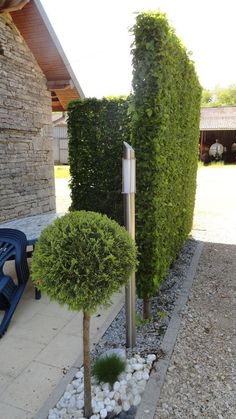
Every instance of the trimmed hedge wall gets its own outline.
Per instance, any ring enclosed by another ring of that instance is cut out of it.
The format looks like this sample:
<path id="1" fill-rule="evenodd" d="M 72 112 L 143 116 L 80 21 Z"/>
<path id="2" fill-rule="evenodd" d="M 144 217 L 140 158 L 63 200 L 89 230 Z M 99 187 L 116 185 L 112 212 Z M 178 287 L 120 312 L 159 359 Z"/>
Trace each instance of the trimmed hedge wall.
<path id="1" fill-rule="evenodd" d="M 193 65 L 180 41 L 173 30 L 169 25 L 165 15 L 158 12 L 149 12 L 138 15 L 133 31 L 135 38 L 132 51 L 134 72 L 133 70 L 132 141 L 136 152 L 137 164 L 137 184 L 136 207 L 137 217 L 136 240 L 140 254 L 137 278 L 138 295 L 147 300 L 157 292 L 162 281 L 167 275 L 169 267 L 191 230 L 195 198 L 200 111 L 201 89 Z"/>
<path id="2" fill-rule="evenodd" d="M 71 210 L 90 210 L 103 213 L 123 225 L 123 210 L 121 190 L 122 184 L 122 153 L 123 141 L 130 142 L 130 118 L 128 115 L 128 103 L 127 99 L 123 97 L 111 98 L 98 99 L 94 98 L 75 101 L 70 103 L 68 117 L 69 149 L 69 160 L 71 176 L 71 193 L 72 201 Z"/>

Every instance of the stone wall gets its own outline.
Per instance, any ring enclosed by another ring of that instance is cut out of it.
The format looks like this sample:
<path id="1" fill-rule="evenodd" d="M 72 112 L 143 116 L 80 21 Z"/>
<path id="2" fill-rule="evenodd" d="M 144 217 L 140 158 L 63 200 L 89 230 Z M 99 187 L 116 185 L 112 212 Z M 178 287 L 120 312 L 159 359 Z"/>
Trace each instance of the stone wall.
<path id="1" fill-rule="evenodd" d="M 55 195 L 53 165 L 53 146 L 51 112 L 51 96 L 46 87 L 46 80 L 34 57 L 13 23 L 9 14 L 0 14 L 0 221 L 48 212 L 55 210 Z"/>

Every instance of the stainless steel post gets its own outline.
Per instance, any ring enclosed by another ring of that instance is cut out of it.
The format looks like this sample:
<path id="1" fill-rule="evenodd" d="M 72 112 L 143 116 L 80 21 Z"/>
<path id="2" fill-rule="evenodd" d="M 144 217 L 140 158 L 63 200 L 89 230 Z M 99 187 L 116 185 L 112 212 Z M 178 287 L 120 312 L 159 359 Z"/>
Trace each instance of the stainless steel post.
<path id="1" fill-rule="evenodd" d="M 136 166 L 135 153 L 132 147 L 124 141 L 123 146 L 122 173 L 123 171 L 122 180 L 122 192 L 124 195 L 124 218 L 125 226 L 131 237 L 135 240 L 135 203 L 136 181 Z M 129 283 L 126 287 L 126 347 L 134 347 L 136 344 L 136 294 L 135 273 L 134 271 L 131 275 Z"/>

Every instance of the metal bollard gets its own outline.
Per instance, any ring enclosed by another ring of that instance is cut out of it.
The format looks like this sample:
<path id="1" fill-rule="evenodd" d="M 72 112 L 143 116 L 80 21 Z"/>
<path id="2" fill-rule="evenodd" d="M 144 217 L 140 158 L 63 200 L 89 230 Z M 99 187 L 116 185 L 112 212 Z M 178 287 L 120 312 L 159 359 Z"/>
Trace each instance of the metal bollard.
<path id="1" fill-rule="evenodd" d="M 124 141 L 123 145 L 122 174 L 122 192 L 124 195 L 124 218 L 125 226 L 131 237 L 135 240 L 135 203 L 136 181 L 136 167 L 135 152 L 133 148 L 125 142 Z M 126 287 L 125 299 L 126 303 L 126 346 L 133 348 L 136 344 L 136 294 L 135 273 L 134 271 L 131 275 L 129 283 Z"/>

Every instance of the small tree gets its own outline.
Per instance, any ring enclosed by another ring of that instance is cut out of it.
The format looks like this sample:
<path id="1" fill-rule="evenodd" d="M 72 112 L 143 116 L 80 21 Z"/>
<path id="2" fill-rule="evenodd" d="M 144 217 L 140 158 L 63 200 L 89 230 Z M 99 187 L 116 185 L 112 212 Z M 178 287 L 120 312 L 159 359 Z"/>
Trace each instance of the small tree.
<path id="1" fill-rule="evenodd" d="M 32 275 L 35 285 L 48 294 L 52 299 L 57 301 L 61 304 L 67 304 L 71 310 L 83 310 L 83 335 L 84 357 L 85 416 L 89 417 L 92 413 L 91 400 L 91 377 L 89 331 L 91 314 L 100 306 L 105 306 L 109 305 L 112 294 L 120 289 L 127 281 L 136 264 L 136 249 L 133 241 L 124 228 L 106 216 L 93 212 L 79 211 L 70 213 L 58 219 L 43 231 L 36 246 L 32 263 Z"/>

